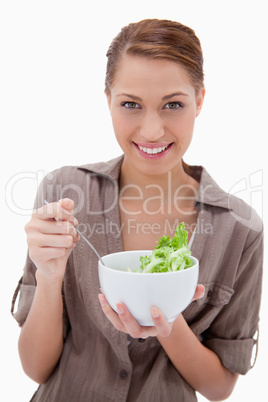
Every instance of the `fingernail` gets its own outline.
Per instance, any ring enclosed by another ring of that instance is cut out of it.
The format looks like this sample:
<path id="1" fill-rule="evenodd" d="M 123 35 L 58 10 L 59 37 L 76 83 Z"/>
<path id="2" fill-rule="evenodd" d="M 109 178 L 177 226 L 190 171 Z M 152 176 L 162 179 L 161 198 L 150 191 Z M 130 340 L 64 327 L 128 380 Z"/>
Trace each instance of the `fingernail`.
<path id="1" fill-rule="evenodd" d="M 123 314 L 124 313 L 124 309 L 123 305 L 118 303 L 119 304 L 116 304 L 118 314 Z"/>
<path id="2" fill-rule="evenodd" d="M 74 216 L 74 225 L 78 225 L 78 221 Z"/>
<path id="3" fill-rule="evenodd" d="M 153 318 L 158 318 L 159 316 L 159 312 L 157 308 L 153 307 L 151 309 L 151 314 Z"/>

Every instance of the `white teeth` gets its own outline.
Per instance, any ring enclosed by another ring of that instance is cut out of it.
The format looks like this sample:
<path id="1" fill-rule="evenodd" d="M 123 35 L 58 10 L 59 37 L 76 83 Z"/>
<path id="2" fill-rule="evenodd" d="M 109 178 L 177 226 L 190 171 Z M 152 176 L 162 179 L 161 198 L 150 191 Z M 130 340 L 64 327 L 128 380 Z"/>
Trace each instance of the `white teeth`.
<path id="1" fill-rule="evenodd" d="M 168 146 L 168 145 L 163 147 L 153 148 L 146 148 L 139 145 L 138 144 L 139 148 L 139 149 L 148 154 L 155 154 L 163 152 Z"/>

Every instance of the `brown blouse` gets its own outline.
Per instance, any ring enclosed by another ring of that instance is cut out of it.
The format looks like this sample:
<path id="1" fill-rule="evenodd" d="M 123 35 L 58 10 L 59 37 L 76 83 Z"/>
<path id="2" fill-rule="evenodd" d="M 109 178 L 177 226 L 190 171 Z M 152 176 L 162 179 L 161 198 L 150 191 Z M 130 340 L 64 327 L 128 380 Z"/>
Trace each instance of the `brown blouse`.
<path id="1" fill-rule="evenodd" d="M 69 258 L 62 289 L 64 304 L 64 348 L 58 365 L 46 384 L 40 386 L 31 401 L 54 402 L 103 402 L 114 401 L 119 402 L 174 401 L 197 401 L 194 389 L 186 382 L 172 364 L 156 337 L 151 337 L 145 340 L 133 339 L 128 346 L 127 335 L 117 331 L 102 312 L 98 299 L 99 287 L 97 259 L 89 247 L 81 239 Z M 245 374 L 251 367 L 252 348 L 256 342 L 253 337 L 258 328 L 261 293 L 263 246 L 263 223 L 252 208 L 239 199 L 223 191 L 202 167 L 190 166 L 188 172 L 200 182 L 196 203 L 199 212 L 195 235 L 191 250 L 200 263 L 199 283 L 205 285 L 205 295 L 202 299 L 192 302 L 183 314 L 189 326 L 204 345 L 215 352 L 230 371 Z M 45 199 L 51 202 L 68 197 L 74 199 L 76 207 L 74 213 L 80 223 L 78 227 L 96 247 L 101 255 L 122 250 L 118 201 L 118 180 L 123 156 L 107 162 L 77 167 L 64 167 L 47 175 L 38 192 L 35 207 L 43 205 Z M 12 314 L 20 325 L 26 320 L 34 296 L 36 285 L 34 265 L 28 256 L 23 275 L 15 292 L 12 303 Z M 14 313 L 14 303 L 20 293 L 18 308 Z"/>

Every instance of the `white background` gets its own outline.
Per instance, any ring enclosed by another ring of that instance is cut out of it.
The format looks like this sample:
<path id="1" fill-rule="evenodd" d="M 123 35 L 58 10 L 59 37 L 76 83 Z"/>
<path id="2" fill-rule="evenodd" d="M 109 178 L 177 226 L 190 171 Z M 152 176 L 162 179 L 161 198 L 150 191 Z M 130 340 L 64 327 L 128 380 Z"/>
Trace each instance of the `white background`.
<path id="1" fill-rule="evenodd" d="M 223 188 L 236 194 L 252 205 L 266 222 L 265 208 L 267 185 L 267 159 L 264 154 L 267 131 L 267 70 L 267 40 L 268 36 L 265 1 L 217 1 L 213 0 L 191 1 L 170 0 L 165 2 L 148 0 L 122 1 L 13 1 L 1 1 L 0 12 L 0 115 L 1 148 L 1 206 L 2 214 L 1 237 L 2 272 L 1 295 L 1 400 L 28 402 L 37 385 L 27 378 L 22 371 L 17 352 L 17 341 L 19 330 L 9 311 L 14 288 L 22 273 L 26 252 L 25 224 L 28 220 L 38 184 L 43 175 L 58 167 L 110 159 L 122 153 L 115 140 L 103 90 L 107 49 L 112 39 L 125 24 L 146 18 L 166 18 L 179 21 L 193 28 L 201 40 L 204 52 L 207 95 L 203 110 L 196 122 L 194 139 L 190 149 L 185 156 L 185 161 L 191 164 L 202 164 Z M 266 293 L 267 277 L 265 272 L 263 298 L 261 314 L 259 356 L 255 367 L 245 377 L 241 376 L 229 401 L 248 402 L 253 400 L 266 401 L 267 364 L 267 297 Z M 206 400 L 200 396 L 199 401 Z"/>

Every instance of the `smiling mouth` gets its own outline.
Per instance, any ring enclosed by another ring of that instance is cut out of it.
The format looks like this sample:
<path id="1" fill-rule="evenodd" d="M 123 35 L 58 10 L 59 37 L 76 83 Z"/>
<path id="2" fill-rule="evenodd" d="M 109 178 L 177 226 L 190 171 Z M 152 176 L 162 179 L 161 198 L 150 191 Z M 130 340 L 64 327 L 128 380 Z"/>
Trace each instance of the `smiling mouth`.
<path id="1" fill-rule="evenodd" d="M 145 147 L 138 144 L 134 143 L 140 150 L 149 155 L 157 154 L 161 154 L 163 152 L 169 147 L 173 144 L 172 143 L 164 146 L 156 147 Z"/>
<path id="2" fill-rule="evenodd" d="M 142 147 L 138 145 L 139 149 L 148 154 L 158 154 L 163 152 L 168 146 L 155 148 L 148 148 Z"/>

